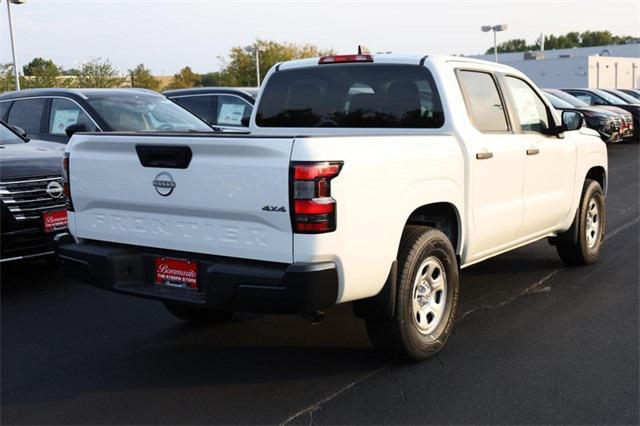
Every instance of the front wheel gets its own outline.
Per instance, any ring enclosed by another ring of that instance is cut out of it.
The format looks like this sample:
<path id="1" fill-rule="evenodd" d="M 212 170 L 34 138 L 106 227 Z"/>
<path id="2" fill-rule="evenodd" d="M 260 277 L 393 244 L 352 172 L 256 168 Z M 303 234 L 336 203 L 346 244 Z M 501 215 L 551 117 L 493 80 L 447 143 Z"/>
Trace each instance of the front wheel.
<path id="1" fill-rule="evenodd" d="M 566 263 L 572 265 L 585 265 L 597 262 L 604 239 L 606 223 L 606 214 L 604 193 L 599 183 L 595 180 L 587 179 L 584 184 L 581 199 L 574 223 L 568 231 L 558 236 L 556 246 L 560 258 Z"/>
<path id="2" fill-rule="evenodd" d="M 429 227 L 409 225 L 404 230 L 398 255 L 398 267 L 397 286 L 394 318 L 388 319 L 374 316 L 366 317 L 367 330 L 374 347 L 386 355 L 393 358 L 414 361 L 424 360 L 434 355 L 443 348 L 451 332 L 458 302 L 459 282 L 458 268 L 454 250 L 448 238 L 440 231 Z"/>

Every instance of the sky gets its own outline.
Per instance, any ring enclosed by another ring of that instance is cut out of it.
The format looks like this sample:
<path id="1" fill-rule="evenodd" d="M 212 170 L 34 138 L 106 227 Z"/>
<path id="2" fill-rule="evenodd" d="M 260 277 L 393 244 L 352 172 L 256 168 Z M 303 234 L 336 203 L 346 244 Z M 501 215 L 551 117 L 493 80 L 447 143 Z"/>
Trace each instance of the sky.
<path id="1" fill-rule="evenodd" d="M 51 59 L 69 69 L 93 58 L 108 58 L 122 73 L 142 62 L 157 75 L 170 75 L 187 65 L 200 74 L 221 68 L 220 56 L 225 57 L 232 47 L 250 45 L 256 38 L 281 42 L 308 43 L 324 48 L 332 48 L 339 53 L 354 53 L 359 43 L 374 51 L 392 51 L 397 53 L 452 54 L 480 54 L 493 44 L 492 34 L 479 31 L 481 25 L 508 24 L 508 30 L 498 34 L 498 42 L 513 38 L 524 38 L 531 44 L 543 33 L 559 35 L 571 31 L 608 30 L 615 34 L 640 37 L 640 0 L 543 0 L 473 1 L 469 0 L 433 1 L 368 1 L 300 0 L 296 1 L 198 0 L 28 0 L 24 4 L 11 6 L 19 65 L 23 65 L 36 56 Z M 6 0 L 0 0 L 0 63 L 11 62 Z"/>

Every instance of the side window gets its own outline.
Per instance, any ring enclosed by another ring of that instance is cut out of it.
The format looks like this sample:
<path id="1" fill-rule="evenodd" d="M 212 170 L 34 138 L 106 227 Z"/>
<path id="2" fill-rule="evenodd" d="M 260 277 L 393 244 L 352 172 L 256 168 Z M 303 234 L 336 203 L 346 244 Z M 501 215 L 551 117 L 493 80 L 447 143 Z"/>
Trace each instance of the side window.
<path id="1" fill-rule="evenodd" d="M 518 118 L 522 131 L 544 133 L 549 129 L 549 119 L 546 106 L 537 94 L 527 83 L 520 79 L 513 77 L 507 76 L 506 81 L 514 103 Z"/>
<path id="2" fill-rule="evenodd" d="M 66 135 L 65 131 L 67 127 L 77 124 L 82 124 L 86 126 L 90 132 L 97 130 L 95 125 L 86 113 L 75 103 L 68 99 L 54 98 L 52 101 L 47 133 L 53 135 L 65 136 Z"/>
<path id="3" fill-rule="evenodd" d="M 603 103 L 600 101 L 594 96 L 588 93 L 584 92 L 568 92 L 573 96 L 574 96 L 580 100 L 590 105 L 597 105 Z"/>
<path id="4" fill-rule="evenodd" d="M 13 102 L 9 101 L 4 101 L 6 102 L 0 102 L 0 120 L 5 121 L 7 120 L 6 116 Z"/>
<path id="5" fill-rule="evenodd" d="M 37 135 L 41 133 L 41 123 L 45 105 L 46 99 L 42 98 L 36 99 L 27 99 L 15 101 L 8 115 L 7 121 L 10 125 L 19 127 L 26 131 L 28 135 Z"/>
<path id="6" fill-rule="evenodd" d="M 248 119 L 251 115 L 253 107 L 242 99 L 235 96 L 220 95 L 218 98 L 217 113 L 217 124 L 223 126 L 233 126 L 242 127 L 242 119 Z"/>
<path id="7" fill-rule="evenodd" d="M 509 131 L 504 106 L 499 94 L 497 86 L 491 74 L 477 71 L 460 71 L 458 74 L 459 81 L 466 103 L 469 115 L 474 126 L 482 132 L 505 132 Z"/>
<path id="8" fill-rule="evenodd" d="M 171 99 L 176 103 L 207 122 L 211 124 L 215 124 L 215 115 L 213 112 L 213 107 L 215 99 L 215 96 L 204 96 L 201 95 L 197 96 L 190 96 L 175 98 Z"/>

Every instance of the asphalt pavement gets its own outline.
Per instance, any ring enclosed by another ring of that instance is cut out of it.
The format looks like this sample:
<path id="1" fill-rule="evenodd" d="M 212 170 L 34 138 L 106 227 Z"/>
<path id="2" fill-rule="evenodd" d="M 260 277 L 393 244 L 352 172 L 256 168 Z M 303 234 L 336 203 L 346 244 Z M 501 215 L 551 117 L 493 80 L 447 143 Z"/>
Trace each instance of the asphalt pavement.
<path id="1" fill-rule="evenodd" d="M 333 308 L 322 323 L 314 325 L 299 317 L 243 315 L 230 322 L 207 328 L 192 328 L 175 319 L 157 302 L 122 296 L 71 282 L 41 261 L 3 266 L 1 289 L 1 424 L 480 424 L 639 424 L 639 288 L 640 284 L 639 239 L 640 146 L 616 144 L 609 149 L 610 180 L 607 201 L 608 218 L 606 243 L 598 264 L 571 269 L 562 264 L 553 247 L 542 241 L 463 270 L 459 316 L 449 345 L 437 357 L 419 364 L 388 363 L 370 348 L 363 322 L 352 315 L 350 304 Z"/>

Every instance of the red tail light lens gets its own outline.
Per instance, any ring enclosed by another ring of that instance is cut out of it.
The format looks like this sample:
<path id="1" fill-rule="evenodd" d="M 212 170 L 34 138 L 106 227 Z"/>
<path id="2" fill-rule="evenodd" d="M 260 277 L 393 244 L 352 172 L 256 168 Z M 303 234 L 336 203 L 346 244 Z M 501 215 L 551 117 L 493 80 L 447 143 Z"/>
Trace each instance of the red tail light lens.
<path id="1" fill-rule="evenodd" d="M 70 177 L 69 173 L 70 167 L 70 160 L 69 153 L 65 153 L 63 159 L 63 192 L 65 196 L 65 202 L 67 210 L 73 212 L 74 208 L 71 196 L 70 185 Z"/>
<path id="2" fill-rule="evenodd" d="M 292 205 L 291 209 L 294 232 L 299 233 L 320 233 L 331 232 L 336 229 L 336 201 L 331 196 L 331 180 L 339 175 L 343 162 L 293 162 L 292 167 Z"/>

